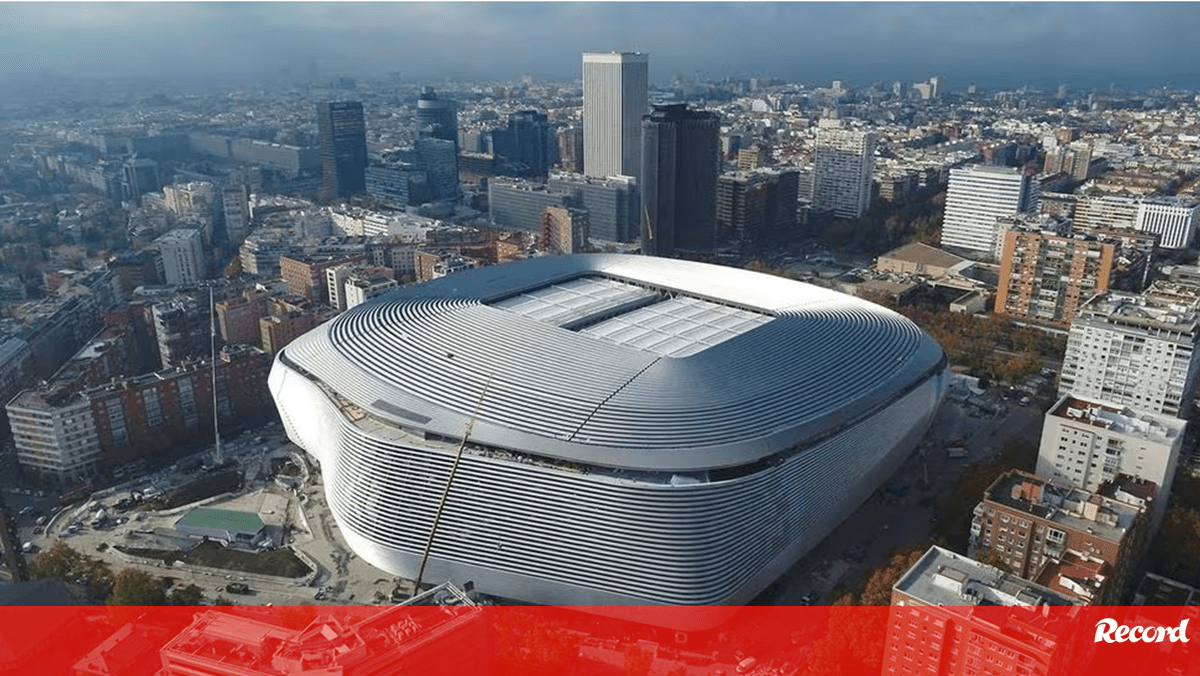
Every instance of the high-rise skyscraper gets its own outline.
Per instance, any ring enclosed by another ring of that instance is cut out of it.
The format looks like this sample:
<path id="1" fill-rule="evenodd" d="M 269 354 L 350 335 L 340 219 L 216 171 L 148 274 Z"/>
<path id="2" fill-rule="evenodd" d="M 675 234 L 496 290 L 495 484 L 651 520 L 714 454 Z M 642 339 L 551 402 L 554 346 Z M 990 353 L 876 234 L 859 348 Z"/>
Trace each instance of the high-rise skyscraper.
<path id="1" fill-rule="evenodd" d="M 422 138 L 417 144 L 419 163 L 429 176 L 430 198 L 435 200 L 454 199 L 458 197 L 458 169 L 459 142 L 456 101 L 439 97 L 432 87 L 426 87 L 418 97 L 416 115 Z M 453 142 L 448 150 L 444 145 L 425 141 L 427 138 Z"/>
<path id="2" fill-rule="evenodd" d="M 122 166 L 122 197 L 127 201 L 140 205 L 143 194 L 160 190 L 161 186 L 157 162 L 147 158 L 135 158 L 128 159 Z"/>
<path id="3" fill-rule="evenodd" d="M 719 169 L 719 149 L 720 116 L 713 112 L 689 110 L 686 104 L 659 105 L 642 121 L 642 148 L 641 185 L 643 210 L 642 221 L 642 252 L 647 255 L 672 256 L 678 250 L 711 251 L 715 248 L 716 226 L 716 192 Z"/>
<path id="4" fill-rule="evenodd" d="M 1036 212 L 1038 203 L 1038 183 L 1035 177 L 1013 168 L 973 165 L 951 170 L 944 214 L 941 243 L 944 248 L 992 259 L 999 259 L 1004 241 L 1004 234 L 998 220 L 1015 214 Z"/>
<path id="5" fill-rule="evenodd" d="M 367 164 L 367 151 L 364 116 L 362 103 L 355 101 L 324 102 L 318 105 L 318 126 L 322 171 L 321 200 L 326 201 L 347 197 L 365 191 L 365 172 Z"/>
<path id="6" fill-rule="evenodd" d="M 860 217 L 870 206 L 874 163 L 874 152 L 877 138 L 874 133 L 842 127 L 839 120 L 823 120 L 817 132 L 814 159 L 814 206 L 818 211 L 832 210 L 837 218 L 851 219 Z"/>
<path id="7" fill-rule="evenodd" d="M 797 213 L 799 171 L 793 169 L 784 171 L 762 170 L 754 172 L 737 172 L 720 176 L 718 180 L 716 222 L 720 237 L 744 252 L 758 251 L 794 232 L 797 226 Z"/>
<path id="8" fill-rule="evenodd" d="M 533 110 L 521 110 L 509 115 L 507 129 L 492 131 L 494 151 L 511 161 L 529 167 L 524 175 L 535 176 L 547 176 L 551 166 L 551 135 L 546 114 Z"/>
<path id="9" fill-rule="evenodd" d="M 457 149 L 458 139 L 457 106 L 455 101 L 438 97 L 436 93 L 432 87 L 425 87 L 423 91 L 418 97 L 416 115 L 419 126 L 432 137 L 455 142 Z"/>
<path id="10" fill-rule="evenodd" d="M 583 53 L 583 83 L 584 173 L 589 176 L 602 177 L 617 175 L 636 176 L 641 167 L 641 118 L 649 111 L 648 98 L 648 53 Z"/>

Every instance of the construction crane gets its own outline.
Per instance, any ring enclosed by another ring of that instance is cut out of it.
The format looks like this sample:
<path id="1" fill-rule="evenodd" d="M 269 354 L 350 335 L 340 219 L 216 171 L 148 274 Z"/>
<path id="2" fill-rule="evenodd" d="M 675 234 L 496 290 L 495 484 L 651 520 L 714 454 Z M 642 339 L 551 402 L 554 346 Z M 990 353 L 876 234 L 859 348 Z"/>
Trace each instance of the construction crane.
<path id="1" fill-rule="evenodd" d="M 491 383 L 492 379 L 490 375 L 481 392 L 472 415 L 465 426 L 463 438 L 458 448 L 437 507 L 427 540 L 422 555 L 413 587 L 413 594 L 419 594 L 425 568 L 434 542 L 437 530 L 450 490 L 458 469 L 462 455 L 480 411 L 483 402 Z"/>

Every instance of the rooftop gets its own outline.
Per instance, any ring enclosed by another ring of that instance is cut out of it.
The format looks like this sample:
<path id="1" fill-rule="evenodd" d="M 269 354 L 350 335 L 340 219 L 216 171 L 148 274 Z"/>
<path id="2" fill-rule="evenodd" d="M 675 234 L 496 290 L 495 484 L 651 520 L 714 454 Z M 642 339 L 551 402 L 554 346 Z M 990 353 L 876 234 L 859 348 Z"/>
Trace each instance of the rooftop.
<path id="1" fill-rule="evenodd" d="M 190 511 L 178 522 L 176 526 L 187 526 L 195 528 L 204 528 L 221 529 L 239 533 L 255 534 L 265 526 L 262 520 L 256 513 L 210 508 L 197 508 Z"/>
<path id="2" fill-rule="evenodd" d="M 1120 542 L 1131 527 L 1140 513 L 1140 509 L 1084 490 L 1053 483 L 1041 477 L 1016 470 L 1012 470 L 997 478 L 985 493 L 985 500 L 1023 512 L 1077 532 L 1085 532 L 1108 542 Z"/>
<path id="3" fill-rule="evenodd" d="M 931 605 L 954 606 L 1017 606 L 1026 607 L 1079 605 L 1075 601 L 1049 589 L 943 548 L 934 545 L 898 580 L 893 589 Z M 962 614 L 969 614 L 969 610 L 962 608 Z"/>
<path id="4" fill-rule="evenodd" d="M 789 449 L 873 413 L 944 368 L 942 350 L 907 319 L 863 300 L 782 278 L 719 266 L 641 256 L 583 255 L 536 258 L 463 272 L 389 293 L 347 312 L 287 346 L 280 361 L 298 367 L 380 419 L 419 431 L 458 439 L 467 420 L 476 419 L 471 440 L 504 448 L 537 448 L 550 457 L 611 467 L 681 471 L 744 464 Z M 382 402 L 420 415 L 398 419 Z"/>
<path id="5" fill-rule="evenodd" d="M 1087 400 L 1070 395 L 1065 395 L 1050 410 L 1049 415 L 1079 423 L 1083 423 L 1113 432 L 1137 437 L 1158 443 L 1170 444 L 1181 435 L 1186 427 L 1186 422 L 1170 416 L 1136 411 L 1128 407 Z"/>
<path id="6" fill-rule="evenodd" d="M 880 257 L 915 263 L 919 263 L 930 266 L 950 268 L 968 260 L 966 259 L 920 242 L 915 242 L 900 247 L 884 254 Z"/>
<path id="7" fill-rule="evenodd" d="M 1200 327 L 1200 314 L 1196 300 L 1180 302 L 1163 297 L 1157 297 L 1153 294 L 1154 286 L 1145 294 L 1138 295 L 1118 292 L 1101 294 L 1088 301 L 1081 309 L 1079 318 L 1083 320 L 1100 320 L 1109 323 L 1129 325 L 1145 328 L 1180 332 L 1194 335 Z"/>

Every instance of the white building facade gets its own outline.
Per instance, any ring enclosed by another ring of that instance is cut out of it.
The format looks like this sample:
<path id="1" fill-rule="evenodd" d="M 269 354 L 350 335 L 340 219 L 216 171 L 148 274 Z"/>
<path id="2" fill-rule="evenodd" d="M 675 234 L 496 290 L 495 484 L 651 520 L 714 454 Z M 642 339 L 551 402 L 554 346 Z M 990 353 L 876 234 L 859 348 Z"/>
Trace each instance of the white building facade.
<path id="1" fill-rule="evenodd" d="M 1059 394 L 1112 403 L 1148 412 L 1188 418 L 1200 371 L 1200 358 L 1195 347 L 1200 333 L 1200 310 L 1195 299 L 1157 297 L 1151 288 L 1146 294 L 1138 295 L 1114 292 L 1095 297 L 1083 306 L 1071 326 L 1060 379 Z"/>
<path id="2" fill-rule="evenodd" d="M 195 229 L 176 229 L 167 232 L 155 241 L 155 245 L 162 254 L 165 280 L 168 285 L 182 285 L 193 284 L 206 276 L 206 270 L 201 232 Z"/>
<path id="3" fill-rule="evenodd" d="M 613 52 L 613 53 L 583 53 L 583 105 L 584 173 L 590 177 L 636 176 L 640 173 L 641 159 L 641 118 L 649 112 L 648 89 L 648 53 Z"/>
<path id="4" fill-rule="evenodd" d="M 1038 184 L 1035 177 L 1011 168 L 975 165 L 951 170 L 944 214 L 941 243 L 942 247 L 993 259 L 999 259 L 1004 239 L 999 219 L 1015 214 L 1036 212 L 1038 203 Z"/>
<path id="5" fill-rule="evenodd" d="M 1113 481 L 1119 473 L 1155 483 L 1160 490 L 1155 504 L 1165 507 L 1181 449 L 1186 422 L 1170 416 L 1140 412 L 1130 408 L 1083 399 L 1068 395 L 1061 397 L 1045 416 L 1037 464 L 1037 476 L 1055 479 L 1096 493 L 1104 482 Z"/>
<path id="6" fill-rule="evenodd" d="M 814 159 L 814 180 L 813 203 L 818 210 L 832 210 L 837 218 L 851 219 L 860 217 L 871 205 L 873 167 L 877 136 L 874 132 L 839 127 L 836 120 L 822 120 L 822 125 L 817 131 Z"/>

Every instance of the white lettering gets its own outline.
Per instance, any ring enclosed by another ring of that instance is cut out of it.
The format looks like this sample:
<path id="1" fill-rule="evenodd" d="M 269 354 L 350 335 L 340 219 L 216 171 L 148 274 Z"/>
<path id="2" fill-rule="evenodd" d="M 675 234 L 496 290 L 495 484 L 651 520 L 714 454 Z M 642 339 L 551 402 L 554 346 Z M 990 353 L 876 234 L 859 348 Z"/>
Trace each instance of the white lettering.
<path id="1" fill-rule="evenodd" d="M 1182 620 L 1179 626 L 1175 628 L 1171 628 L 1166 631 L 1170 634 L 1170 642 L 1189 642 L 1189 639 L 1187 635 L 1187 625 L 1190 618 Z"/>
<path id="2" fill-rule="evenodd" d="M 1110 618 L 1106 618 L 1097 622 L 1095 638 L 1094 642 L 1104 641 L 1108 643 L 1113 643 L 1112 634 L 1118 625 L 1116 621 Z"/>
<path id="3" fill-rule="evenodd" d="M 1161 642 L 1168 637 L 1171 642 L 1190 642 L 1187 633 L 1188 619 L 1183 619 L 1178 627 L 1159 627 L 1129 626 L 1119 625 L 1114 619 L 1105 618 L 1097 622 L 1094 642 L 1118 643 L 1131 642 Z"/>

